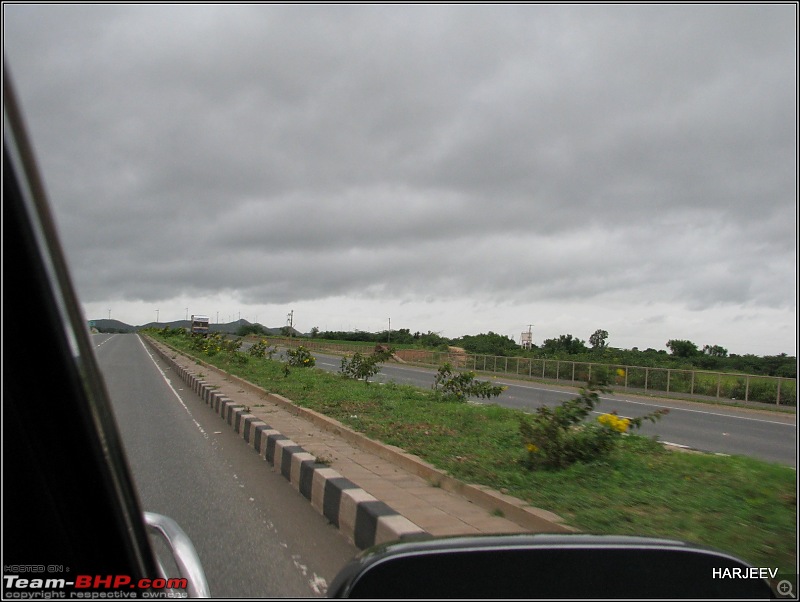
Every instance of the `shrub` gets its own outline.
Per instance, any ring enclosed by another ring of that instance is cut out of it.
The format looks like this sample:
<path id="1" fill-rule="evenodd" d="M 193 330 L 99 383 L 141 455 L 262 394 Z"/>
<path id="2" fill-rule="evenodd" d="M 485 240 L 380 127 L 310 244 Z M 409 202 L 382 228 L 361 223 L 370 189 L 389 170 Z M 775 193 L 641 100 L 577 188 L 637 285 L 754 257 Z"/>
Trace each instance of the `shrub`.
<path id="1" fill-rule="evenodd" d="M 219 353 L 229 353 L 235 355 L 242 343 L 241 339 L 227 339 L 219 333 L 209 335 L 195 334 L 191 334 L 191 348 L 208 356 L 213 356 Z"/>
<path id="2" fill-rule="evenodd" d="M 299 346 L 298 348 L 293 350 L 291 349 L 287 350 L 288 360 L 288 365 L 293 367 L 306 368 L 315 366 L 315 359 L 308 349 L 303 346 Z"/>
<path id="3" fill-rule="evenodd" d="M 171 338 L 185 336 L 187 331 L 183 328 L 170 328 L 169 326 L 165 326 L 160 332 L 161 335 L 166 338 Z"/>
<path id="4" fill-rule="evenodd" d="M 367 384 L 369 379 L 380 371 L 380 364 L 390 358 L 395 353 L 393 349 L 380 348 L 368 356 L 366 356 L 357 351 L 349 360 L 346 356 L 342 358 L 340 371 L 342 375 L 348 378 L 359 379 L 363 379 Z"/>
<path id="5" fill-rule="evenodd" d="M 577 462 L 590 462 L 604 458 L 616 447 L 621 437 L 633 429 L 638 429 L 645 420 L 655 422 L 669 411 L 665 409 L 657 410 L 645 416 L 634 418 L 619 417 L 616 412 L 603 414 L 594 422 L 584 422 L 599 402 L 599 393 L 609 393 L 605 381 L 590 381 L 577 397 L 563 402 L 554 408 L 541 406 L 532 417 L 520 416 L 520 434 L 527 453 L 527 465 L 531 468 L 541 467 L 555 469 L 561 469 Z"/>
<path id="6" fill-rule="evenodd" d="M 273 354 L 275 353 L 275 349 L 269 347 L 267 342 L 264 338 L 251 345 L 248 351 L 248 355 L 259 358 L 266 358 L 272 359 Z"/>
<path id="7" fill-rule="evenodd" d="M 493 385 L 487 381 L 477 381 L 475 372 L 470 371 L 464 372 L 454 372 L 450 363 L 445 363 L 439 368 L 432 388 L 446 400 L 464 402 L 471 397 L 477 397 L 486 399 L 499 396 L 507 387 Z"/>

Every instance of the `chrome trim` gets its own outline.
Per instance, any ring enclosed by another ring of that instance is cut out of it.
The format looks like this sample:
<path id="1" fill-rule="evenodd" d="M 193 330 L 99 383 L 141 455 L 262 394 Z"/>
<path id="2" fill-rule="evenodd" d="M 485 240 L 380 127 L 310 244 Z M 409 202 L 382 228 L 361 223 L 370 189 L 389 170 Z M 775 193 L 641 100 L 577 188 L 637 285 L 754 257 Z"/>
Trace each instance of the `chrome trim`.
<path id="1" fill-rule="evenodd" d="M 169 547 L 180 572 L 180 576 L 187 579 L 187 594 L 193 598 L 211 598 L 210 590 L 198 555 L 194 546 L 188 536 L 173 519 L 163 515 L 144 511 L 144 517 L 149 531 L 157 534 L 165 540 Z M 164 573 L 163 564 L 159 561 L 160 568 Z M 170 576 L 163 574 L 164 579 Z"/>

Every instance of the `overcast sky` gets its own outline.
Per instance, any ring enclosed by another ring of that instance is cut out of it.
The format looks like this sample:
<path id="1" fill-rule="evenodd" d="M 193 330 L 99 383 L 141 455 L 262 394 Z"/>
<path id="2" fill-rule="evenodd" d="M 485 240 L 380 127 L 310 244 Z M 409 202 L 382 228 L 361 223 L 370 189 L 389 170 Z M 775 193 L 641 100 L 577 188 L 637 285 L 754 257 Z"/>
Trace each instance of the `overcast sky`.
<path id="1" fill-rule="evenodd" d="M 111 317 L 134 325 L 204 313 L 221 322 L 241 318 L 271 327 L 285 325 L 291 311 L 297 329 L 378 331 L 403 328 L 450 337 L 492 331 L 518 338 L 532 323 L 534 344 L 567 333 L 586 341 L 596 329 L 605 329 L 611 346 L 664 349 L 669 338 L 723 346 L 733 353 L 797 355 L 797 6 L 793 3 L 769 5 L 266 5 L 29 5 L 4 3 L 4 54 L 18 89 L 87 320 Z"/>

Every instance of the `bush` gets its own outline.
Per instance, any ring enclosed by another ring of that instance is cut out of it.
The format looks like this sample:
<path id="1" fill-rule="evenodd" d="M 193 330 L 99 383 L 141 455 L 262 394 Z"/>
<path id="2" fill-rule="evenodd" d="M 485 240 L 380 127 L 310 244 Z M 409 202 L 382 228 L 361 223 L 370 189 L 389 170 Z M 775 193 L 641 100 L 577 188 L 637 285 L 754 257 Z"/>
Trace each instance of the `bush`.
<path id="1" fill-rule="evenodd" d="M 181 337 L 186 335 L 187 333 L 186 329 L 182 328 L 170 328 L 169 326 L 165 326 L 160 332 L 163 337 L 168 338 Z"/>
<path id="2" fill-rule="evenodd" d="M 213 356 L 219 353 L 228 353 L 235 354 L 239 349 L 242 343 L 241 339 L 228 339 L 217 333 L 210 335 L 195 334 L 191 335 L 191 348 L 208 356 Z"/>
<path id="3" fill-rule="evenodd" d="M 622 418 L 614 412 L 600 415 L 596 422 L 583 422 L 599 403 L 599 392 L 609 393 L 605 381 L 590 381 L 577 397 L 563 402 L 555 408 L 541 406 L 532 417 L 520 416 L 520 434 L 527 453 L 527 465 L 531 468 L 561 469 L 577 462 L 589 462 L 603 459 L 616 447 L 622 436 L 630 430 L 639 428 L 644 420 L 655 422 L 669 411 L 661 409 L 639 418 Z"/>
<path id="4" fill-rule="evenodd" d="M 357 351 L 349 360 L 346 356 L 342 358 L 340 371 L 342 375 L 348 378 L 359 379 L 363 379 L 367 384 L 369 379 L 380 371 L 380 364 L 390 358 L 394 353 L 394 349 L 381 348 L 366 356 Z"/>
<path id="5" fill-rule="evenodd" d="M 463 372 L 454 372 L 451 364 L 445 363 L 439 368 L 432 388 L 446 400 L 465 402 L 471 397 L 477 397 L 486 399 L 499 396 L 507 387 L 493 385 L 487 381 L 475 381 L 476 373 L 471 371 Z"/>
<path id="6" fill-rule="evenodd" d="M 258 358 L 267 358 L 271 359 L 276 350 L 269 347 L 267 342 L 264 338 L 250 346 L 248 350 L 248 355 Z"/>
<path id="7" fill-rule="evenodd" d="M 315 366 L 315 359 L 308 349 L 303 346 L 299 346 L 296 350 L 291 349 L 287 350 L 288 360 L 288 366 L 303 368 L 309 368 Z"/>

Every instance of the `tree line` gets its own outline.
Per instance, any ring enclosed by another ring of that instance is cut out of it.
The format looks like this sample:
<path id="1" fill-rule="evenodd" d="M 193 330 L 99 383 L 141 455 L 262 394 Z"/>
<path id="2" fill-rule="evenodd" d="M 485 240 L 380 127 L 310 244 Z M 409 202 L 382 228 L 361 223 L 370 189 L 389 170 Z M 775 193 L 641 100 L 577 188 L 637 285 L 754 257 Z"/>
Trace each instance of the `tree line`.
<path id="1" fill-rule="evenodd" d="M 791 378 L 796 378 L 797 368 L 796 357 L 784 353 L 776 356 L 765 356 L 729 354 L 728 350 L 717 344 L 700 346 L 688 340 L 672 339 L 666 342 L 667 350 L 639 349 L 635 347 L 629 350 L 611 347 L 606 343 L 609 335 L 606 330 L 598 329 L 585 341 L 570 334 L 544 340 L 540 346 L 534 345 L 529 349 L 524 349 L 510 337 L 492 332 L 449 339 L 433 332 L 421 333 L 403 329 L 371 333 L 362 331 L 350 332 L 312 330 L 311 337 L 329 340 L 412 345 L 445 351 L 448 346 L 460 347 L 471 354 L 501 356 L 516 356 L 635 366 L 734 372 Z"/>

